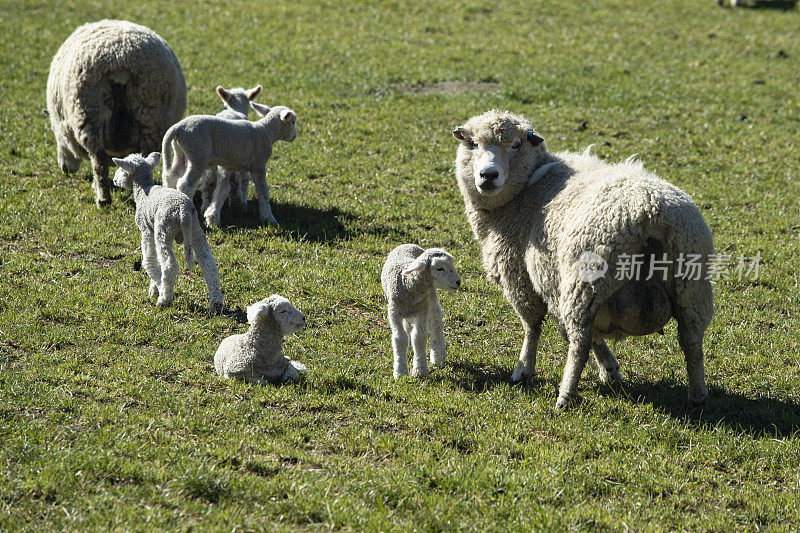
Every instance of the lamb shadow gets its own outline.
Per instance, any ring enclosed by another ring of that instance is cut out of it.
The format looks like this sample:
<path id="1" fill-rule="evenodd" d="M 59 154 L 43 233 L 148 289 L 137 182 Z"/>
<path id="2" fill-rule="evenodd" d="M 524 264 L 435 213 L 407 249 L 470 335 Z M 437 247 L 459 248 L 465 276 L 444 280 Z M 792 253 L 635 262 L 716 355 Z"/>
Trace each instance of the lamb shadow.
<path id="1" fill-rule="evenodd" d="M 720 426 L 758 438 L 765 437 L 790 437 L 800 432 L 800 405 L 790 400 L 782 400 L 774 398 L 762 398 L 754 399 L 713 386 L 709 387 L 709 398 L 703 406 L 691 408 L 686 401 L 686 386 L 673 383 L 667 380 L 660 380 L 656 382 L 643 381 L 625 382 L 621 385 L 611 386 L 599 383 L 596 390 L 601 396 L 622 397 L 638 404 L 649 404 L 657 411 L 676 419 L 687 421 L 699 429 L 711 429 Z"/>
<path id="2" fill-rule="evenodd" d="M 748 3 L 744 3 L 739 6 L 739 8 L 752 9 L 770 9 L 786 11 L 790 11 L 795 9 L 798 0 L 756 0 Z"/>

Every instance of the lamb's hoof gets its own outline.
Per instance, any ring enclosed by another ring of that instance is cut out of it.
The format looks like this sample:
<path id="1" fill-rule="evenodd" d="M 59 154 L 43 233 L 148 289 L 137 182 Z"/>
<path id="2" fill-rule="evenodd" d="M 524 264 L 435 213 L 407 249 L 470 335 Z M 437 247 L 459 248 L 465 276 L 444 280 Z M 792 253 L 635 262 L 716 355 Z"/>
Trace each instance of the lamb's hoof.
<path id="1" fill-rule="evenodd" d="M 404 370 L 395 371 L 393 372 L 393 376 L 394 380 L 397 380 L 403 377 L 407 377 L 409 374 L 408 369 L 404 369 Z"/>
<path id="2" fill-rule="evenodd" d="M 690 393 L 688 397 L 688 401 L 691 408 L 697 408 L 702 406 L 706 404 L 708 397 L 708 393 L 705 387 L 700 391 L 699 391 L 694 394 Z"/>
<path id="3" fill-rule="evenodd" d="M 220 218 L 214 215 L 206 215 L 205 218 L 206 225 L 210 228 L 212 227 L 217 228 L 221 227 L 220 226 Z"/>
<path id="4" fill-rule="evenodd" d="M 440 356 L 431 354 L 430 358 L 430 362 L 431 366 L 436 367 L 442 367 L 445 363 L 445 356 L 443 355 Z"/>
<path id="5" fill-rule="evenodd" d="M 578 405 L 581 401 L 580 396 L 576 396 L 564 397 L 559 396 L 555 406 L 556 410 L 564 410 L 572 407 Z"/>
<path id="6" fill-rule="evenodd" d="M 106 191 L 104 195 L 102 192 L 95 198 L 97 207 L 102 209 L 111 205 L 112 201 L 109 193 Z"/>
<path id="7" fill-rule="evenodd" d="M 209 310 L 212 314 L 216 315 L 220 315 L 222 311 L 223 307 L 223 302 L 221 301 L 210 302 Z"/>
<path id="8" fill-rule="evenodd" d="M 159 294 L 158 287 L 155 285 L 151 285 L 149 288 L 148 294 L 149 298 L 156 298 Z"/>
<path id="9" fill-rule="evenodd" d="M 419 369 L 415 368 L 411 371 L 411 377 L 415 378 L 420 379 L 426 378 L 428 376 L 429 372 L 427 368 L 423 369 Z"/>
<path id="10" fill-rule="evenodd" d="M 173 300 L 173 298 L 169 298 L 163 296 L 163 295 L 158 297 L 157 304 L 160 307 L 165 308 L 170 306 Z"/>
<path id="11" fill-rule="evenodd" d="M 306 366 L 300 362 L 291 360 L 288 365 L 281 378 L 280 383 L 294 382 L 299 382 L 306 373 Z"/>
<path id="12" fill-rule="evenodd" d="M 261 223 L 277 227 L 279 226 L 278 222 L 275 218 L 274 216 L 269 216 L 267 217 L 262 217 L 261 219 Z"/>
<path id="13" fill-rule="evenodd" d="M 598 369 L 599 377 L 600 381 L 605 384 L 610 385 L 620 384 L 624 381 L 625 377 L 623 373 L 618 369 L 610 371 L 601 367 Z"/>

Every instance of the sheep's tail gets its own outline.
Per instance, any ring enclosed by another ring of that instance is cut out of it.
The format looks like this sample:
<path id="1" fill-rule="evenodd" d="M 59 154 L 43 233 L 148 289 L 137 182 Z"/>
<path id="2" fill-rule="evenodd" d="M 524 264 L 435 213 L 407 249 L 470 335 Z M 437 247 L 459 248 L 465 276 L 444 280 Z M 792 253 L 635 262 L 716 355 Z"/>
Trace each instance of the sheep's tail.
<path id="1" fill-rule="evenodd" d="M 185 252 L 187 259 L 187 266 L 193 250 L 195 259 L 199 265 L 208 289 L 209 301 L 212 311 L 218 313 L 222 310 L 223 296 L 220 285 L 218 266 L 211 252 L 210 246 L 203 230 L 196 212 L 192 210 L 184 224 L 182 216 L 182 224 L 185 240 Z"/>
<path id="2" fill-rule="evenodd" d="M 164 136 L 162 143 L 162 159 L 163 163 L 162 174 L 162 181 L 165 186 L 169 186 L 174 188 L 174 184 L 170 185 L 171 179 L 172 157 L 172 142 L 176 135 L 176 128 L 174 125 L 169 128 Z"/>

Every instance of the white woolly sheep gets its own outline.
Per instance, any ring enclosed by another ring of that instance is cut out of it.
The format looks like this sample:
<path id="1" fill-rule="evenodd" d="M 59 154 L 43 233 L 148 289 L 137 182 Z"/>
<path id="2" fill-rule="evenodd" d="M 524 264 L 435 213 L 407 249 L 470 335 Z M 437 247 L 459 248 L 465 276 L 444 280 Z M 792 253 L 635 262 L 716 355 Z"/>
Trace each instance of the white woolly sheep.
<path id="1" fill-rule="evenodd" d="M 59 168 L 66 173 L 77 172 L 83 159 L 90 159 L 93 172 L 93 185 L 97 206 L 110 204 L 108 176 L 109 156 L 122 157 L 135 152 L 149 153 L 159 149 L 162 137 L 168 128 L 182 117 L 186 106 L 186 87 L 182 71 L 176 56 L 164 40 L 148 28 L 125 21 L 103 20 L 79 27 L 62 45 L 52 60 L 47 85 L 47 107 L 52 129 L 56 138 Z"/>
<path id="2" fill-rule="evenodd" d="M 536 352 L 543 320 L 548 312 L 557 320 L 570 345 L 556 408 L 563 408 L 578 398 L 577 385 L 591 349 L 604 380 L 620 379 L 619 365 L 603 339 L 659 332 L 672 316 L 677 320 L 679 344 L 685 356 L 688 378 L 688 400 L 697 405 L 708 397 L 704 376 L 702 340 L 713 314 L 712 286 L 701 271 L 692 277 L 681 271 L 681 261 L 689 256 L 704 266 L 713 253 L 712 234 L 688 194 L 648 172 L 634 160 L 608 165 L 589 153 L 550 153 L 527 119 L 504 111 L 492 110 L 471 119 L 452 133 L 461 142 L 456 157 L 456 177 L 465 202 L 467 218 L 482 248 L 483 264 L 488 276 L 497 282 L 521 319 L 525 335 L 517 369 L 513 372 L 512 381 L 534 376 Z M 637 256 L 651 271 L 628 276 L 622 267 L 613 275 L 605 270 Z M 655 264 L 660 264 L 658 274 L 649 279 Z"/>
<path id="3" fill-rule="evenodd" d="M 233 170 L 251 172 L 258 197 L 260 221 L 278 225 L 272 213 L 269 201 L 269 187 L 266 182 L 266 164 L 271 155 L 273 143 L 279 140 L 290 142 L 296 138 L 296 113 L 287 107 L 279 106 L 272 108 L 250 101 L 251 106 L 262 118 L 255 122 L 240 120 L 231 120 L 208 115 L 195 115 L 186 118 L 171 127 L 165 135 L 162 144 L 164 155 L 163 178 L 166 186 L 175 187 L 188 196 L 192 196 L 205 170 L 211 165 L 218 165 Z M 174 145 L 175 159 L 173 167 L 171 149 Z"/>
<path id="4" fill-rule="evenodd" d="M 407 354 L 410 334 L 414 357 L 413 376 L 425 377 L 428 373 L 426 345 L 430 333 L 430 358 L 432 366 L 440 366 L 445 362 L 446 350 L 443 328 L 443 312 L 437 298 L 436 289 L 456 290 L 461 284 L 460 276 L 455 268 L 453 257 L 443 249 L 433 248 L 425 250 L 413 244 L 405 244 L 397 247 L 389 253 L 381 273 L 381 283 L 388 302 L 388 320 L 392 331 L 393 373 L 395 379 L 409 373 Z"/>
<path id="5" fill-rule="evenodd" d="M 133 191 L 136 207 L 135 222 L 141 233 L 142 263 L 151 281 L 148 295 L 152 298 L 158 296 L 158 306 L 168 307 L 174 299 L 174 286 L 179 266 L 173 252 L 173 240 L 182 239 L 184 243 L 187 270 L 194 266 L 195 257 L 201 269 L 208 289 L 210 310 L 215 313 L 222 312 L 223 296 L 220 286 L 217 264 L 212 254 L 191 199 L 178 191 L 157 185 L 153 181 L 152 170 L 159 164 L 160 154 L 155 152 L 144 158 L 138 154 L 132 154 L 123 159 L 113 159 L 114 163 L 119 167 L 114 176 L 114 185 Z"/>
<path id="6" fill-rule="evenodd" d="M 202 212 L 208 226 L 220 226 L 221 211 L 226 200 L 230 199 L 230 208 L 237 213 L 246 211 L 247 196 L 250 180 L 249 172 L 231 170 L 217 166 L 213 166 L 207 171 L 203 180 L 202 191 Z M 237 88 L 225 89 L 221 86 L 217 86 L 216 91 L 224 103 L 224 109 L 214 116 L 234 120 L 246 120 L 250 108 L 249 104 L 262 90 L 261 84 L 251 89 Z"/>
<path id="7" fill-rule="evenodd" d="M 282 348 L 283 338 L 304 328 L 306 323 L 304 315 L 285 298 L 278 295 L 272 295 L 247 308 L 247 316 L 250 327 L 246 333 L 230 336 L 224 339 L 215 354 L 214 361 L 216 371 L 221 377 L 241 379 L 250 382 L 264 384 L 268 381 L 274 383 L 283 383 L 289 381 L 298 381 L 306 369 L 304 365 L 283 355 Z"/>

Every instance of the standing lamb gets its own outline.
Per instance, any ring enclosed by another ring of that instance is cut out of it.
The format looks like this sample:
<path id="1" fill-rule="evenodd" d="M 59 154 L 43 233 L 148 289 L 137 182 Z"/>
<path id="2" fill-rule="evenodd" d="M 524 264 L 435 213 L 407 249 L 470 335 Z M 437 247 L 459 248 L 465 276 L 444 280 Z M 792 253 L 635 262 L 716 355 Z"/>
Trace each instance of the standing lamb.
<path id="1" fill-rule="evenodd" d="M 536 352 L 543 320 L 548 312 L 558 321 L 570 345 L 556 408 L 563 408 L 578 398 L 577 385 L 591 348 L 604 380 L 620 379 L 619 365 L 603 339 L 659 332 L 672 316 L 678 321 L 678 340 L 685 357 L 688 376 L 688 399 L 695 405 L 706 400 L 702 340 L 713 313 L 712 287 L 701 268 L 687 270 L 687 257 L 699 268 L 713 256 L 712 234 L 688 194 L 648 172 L 635 160 L 608 165 L 589 153 L 550 153 L 525 117 L 494 109 L 471 119 L 452 133 L 461 142 L 456 157 L 456 175 L 465 203 L 467 217 L 482 248 L 483 264 L 489 278 L 497 282 L 522 320 L 525 335 L 517 369 L 513 372 L 512 381 L 534 376 Z M 635 274 L 618 267 L 637 262 L 649 267 Z M 616 275 L 605 270 L 617 264 Z"/>
<path id="2" fill-rule="evenodd" d="M 202 191 L 202 212 L 208 226 L 220 226 L 220 220 L 222 208 L 226 200 L 230 199 L 231 210 L 241 213 L 246 211 L 247 196 L 250 180 L 249 172 L 231 170 L 217 166 L 213 166 L 207 171 L 203 180 Z M 234 120 L 247 120 L 247 115 L 250 108 L 249 104 L 262 90 L 261 84 L 251 89 L 235 88 L 226 90 L 221 86 L 217 86 L 216 91 L 224 103 L 224 109 L 214 116 Z"/>
<path id="3" fill-rule="evenodd" d="M 208 288 L 210 309 L 214 313 L 220 313 L 223 305 L 223 296 L 220 285 L 217 265 L 204 234 L 192 201 L 185 195 L 175 190 L 155 185 L 151 171 L 159 164 L 160 154 L 155 152 L 144 158 L 138 154 L 133 154 L 123 159 L 113 159 L 114 163 L 119 167 L 114 177 L 114 185 L 133 191 L 136 208 L 135 220 L 142 237 L 141 244 L 144 268 L 151 279 L 149 294 L 150 298 L 158 296 L 158 306 L 168 307 L 174 299 L 174 286 L 179 266 L 173 252 L 173 241 L 180 236 L 184 243 L 187 270 L 193 268 L 195 257 L 199 264 Z"/>
<path id="4" fill-rule="evenodd" d="M 273 143 L 279 140 L 290 142 L 296 138 L 296 113 L 287 107 L 279 106 L 272 108 L 250 101 L 251 106 L 262 118 L 255 122 L 228 119 L 207 115 L 195 115 L 186 118 L 171 127 L 164 136 L 162 147 L 164 154 L 163 179 L 166 186 L 175 187 L 188 196 L 192 196 L 205 170 L 211 165 L 219 165 L 231 170 L 247 171 L 252 174 L 259 202 L 260 220 L 277 226 L 277 221 L 272 213 L 269 201 L 269 187 L 266 182 L 266 164 L 271 155 Z M 174 145 L 175 161 L 173 166 L 171 149 Z"/>
<path id="5" fill-rule="evenodd" d="M 247 316 L 250 326 L 247 333 L 229 336 L 222 341 L 214 357 L 215 368 L 218 375 L 227 378 L 234 378 L 256 383 L 298 381 L 305 370 L 305 366 L 284 356 L 282 350 L 283 338 L 305 327 L 305 316 L 285 298 L 278 295 L 272 295 L 247 308 Z"/>
<path id="6" fill-rule="evenodd" d="M 437 298 L 436 289 L 456 290 L 461 284 L 460 276 L 455 268 L 453 257 L 443 249 L 433 248 L 425 250 L 413 244 L 405 244 L 397 247 L 389 253 L 381 273 L 381 283 L 388 302 L 388 318 L 392 332 L 393 374 L 395 379 L 409 373 L 407 355 L 410 334 L 414 356 L 413 376 L 425 377 L 428 373 L 426 350 L 427 339 L 430 332 L 430 358 L 432 366 L 440 366 L 445 362 L 446 348 L 443 329 L 443 312 Z"/>
<path id="7" fill-rule="evenodd" d="M 103 20 L 79 27 L 62 45 L 52 60 L 47 85 L 47 107 L 52 129 L 56 138 L 59 168 L 66 173 L 78 171 L 82 159 L 90 159 L 93 172 L 93 185 L 97 206 L 104 206 L 110 203 L 108 176 L 109 156 L 122 157 L 135 152 L 148 153 L 159 149 L 162 137 L 168 128 L 183 116 L 186 105 L 186 88 L 182 70 L 174 53 L 163 39 L 146 27 L 120 20 Z"/>

